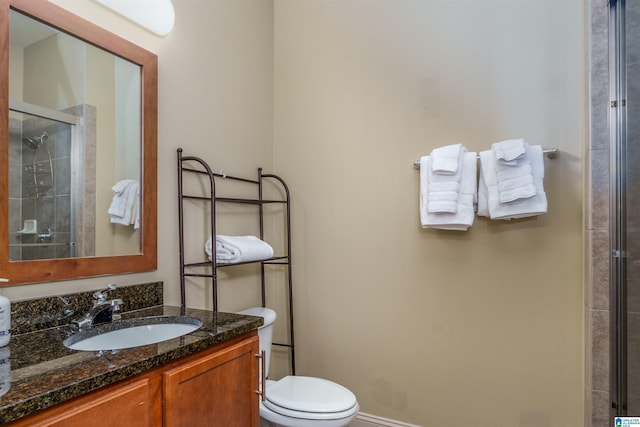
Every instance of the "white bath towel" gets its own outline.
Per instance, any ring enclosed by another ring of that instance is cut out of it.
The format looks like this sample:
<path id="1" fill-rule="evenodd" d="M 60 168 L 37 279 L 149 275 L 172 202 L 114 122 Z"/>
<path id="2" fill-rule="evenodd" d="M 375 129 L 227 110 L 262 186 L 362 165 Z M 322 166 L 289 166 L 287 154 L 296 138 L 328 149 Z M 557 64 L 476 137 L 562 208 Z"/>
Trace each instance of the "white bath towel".
<path id="1" fill-rule="evenodd" d="M 125 225 L 125 226 L 134 225 L 134 229 L 138 229 L 140 224 L 140 190 L 138 180 L 126 179 L 118 182 L 111 188 L 114 193 L 108 212 L 111 223 Z"/>
<path id="2" fill-rule="evenodd" d="M 459 194 L 457 202 L 457 208 L 455 213 L 439 212 L 429 212 L 427 206 L 429 201 L 430 193 L 426 191 L 420 191 L 420 214 L 422 227 L 427 228 L 433 228 L 445 230 L 453 230 L 464 231 L 474 224 L 474 204 L 476 200 L 477 182 L 477 153 L 473 152 L 465 152 L 460 170 L 461 176 Z M 423 156 L 421 160 L 420 176 L 421 188 L 428 188 L 429 184 L 429 179 L 434 175 L 430 173 L 430 156 Z"/>
<path id="3" fill-rule="evenodd" d="M 235 236 L 217 235 L 215 252 L 216 254 L 216 262 L 229 264 L 236 263 L 254 261 L 267 259 L 273 257 L 274 251 L 272 247 L 267 243 L 255 236 Z M 205 251 L 211 261 L 213 255 L 212 244 L 212 239 L 210 236 L 205 245 Z"/>
<path id="4" fill-rule="evenodd" d="M 492 150 L 494 153 L 496 162 L 503 164 L 515 165 L 518 160 L 526 155 L 526 144 L 524 139 L 514 139 L 510 140 L 507 140 L 492 144 Z"/>
<path id="5" fill-rule="evenodd" d="M 462 155 L 466 150 L 462 144 L 454 144 L 433 149 L 430 155 L 431 159 L 431 170 L 434 174 L 453 175 L 457 173 L 462 161 Z"/>
<path id="6" fill-rule="evenodd" d="M 533 197 L 518 200 L 508 203 L 501 203 L 499 198 L 495 165 L 495 158 L 491 150 L 480 152 L 481 170 L 478 192 L 478 215 L 489 217 L 493 219 L 502 219 L 506 220 L 540 215 L 547 212 L 548 206 L 546 195 L 543 184 L 544 174 L 543 152 L 541 146 L 527 146 L 527 154 L 531 161 L 533 180 L 536 193 Z"/>

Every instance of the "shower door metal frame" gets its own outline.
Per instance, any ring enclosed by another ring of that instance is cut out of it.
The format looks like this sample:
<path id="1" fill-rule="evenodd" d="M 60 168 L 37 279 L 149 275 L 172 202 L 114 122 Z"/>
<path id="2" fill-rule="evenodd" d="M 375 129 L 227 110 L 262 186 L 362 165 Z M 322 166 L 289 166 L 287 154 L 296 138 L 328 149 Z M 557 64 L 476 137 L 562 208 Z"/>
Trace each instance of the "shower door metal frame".
<path id="1" fill-rule="evenodd" d="M 610 103 L 609 125 L 610 147 L 610 289 L 610 400 L 611 404 L 610 411 L 611 419 L 616 416 L 623 416 L 627 414 L 627 322 L 626 309 L 627 257 L 626 224 L 627 203 L 626 160 L 626 83 L 625 72 L 626 68 L 625 55 L 625 0 L 609 0 L 609 69 Z"/>

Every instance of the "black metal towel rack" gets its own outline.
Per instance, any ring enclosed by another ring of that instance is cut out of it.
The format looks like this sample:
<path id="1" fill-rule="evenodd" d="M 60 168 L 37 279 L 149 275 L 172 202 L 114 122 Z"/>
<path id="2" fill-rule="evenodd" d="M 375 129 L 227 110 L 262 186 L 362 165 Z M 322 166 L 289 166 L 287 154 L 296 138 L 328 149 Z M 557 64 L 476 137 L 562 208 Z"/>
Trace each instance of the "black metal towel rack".
<path id="1" fill-rule="evenodd" d="M 289 343 L 272 343 L 275 345 L 289 348 L 290 352 L 291 373 L 295 376 L 295 357 L 293 303 L 291 259 L 290 193 L 286 182 L 277 175 L 263 173 L 261 168 L 257 168 L 257 179 L 250 179 L 214 172 L 208 164 L 201 158 L 194 156 L 184 156 L 182 148 L 177 148 L 178 185 L 180 280 L 181 304 L 182 308 L 186 308 L 186 294 L 185 277 L 198 277 L 210 279 L 212 291 L 212 306 L 214 311 L 218 311 L 218 299 L 217 295 L 218 285 L 217 269 L 251 263 L 260 263 L 261 287 L 261 294 L 262 306 L 266 307 L 266 265 L 284 265 L 287 270 Z M 217 210 L 215 205 L 219 202 L 258 205 L 259 238 L 264 240 L 264 206 L 268 204 L 281 204 L 284 208 L 286 234 L 285 253 L 265 260 L 245 262 L 230 264 L 220 264 L 216 262 L 215 245 Z M 212 255 L 210 261 L 185 262 L 185 221 L 184 204 L 185 200 L 201 201 L 210 204 L 210 212 L 209 224 L 213 241 L 212 248 Z M 216 179 L 221 179 L 240 182 L 256 187 L 256 198 L 216 197 Z M 184 174 L 194 174 L 208 177 L 209 192 L 207 196 L 185 194 L 183 190 L 183 180 Z M 284 197 L 280 199 L 264 199 L 263 194 L 265 180 L 270 180 L 281 187 Z"/>

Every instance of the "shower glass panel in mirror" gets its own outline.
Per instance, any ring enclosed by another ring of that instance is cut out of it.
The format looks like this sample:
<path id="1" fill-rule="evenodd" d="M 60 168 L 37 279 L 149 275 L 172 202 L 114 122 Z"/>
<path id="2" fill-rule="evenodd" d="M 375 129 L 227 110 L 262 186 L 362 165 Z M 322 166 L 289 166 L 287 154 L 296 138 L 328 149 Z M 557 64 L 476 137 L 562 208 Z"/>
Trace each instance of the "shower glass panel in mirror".
<path id="1" fill-rule="evenodd" d="M 140 213 L 141 139 L 141 79 L 139 66 L 19 13 L 10 11 L 9 116 L 9 260 L 14 261 L 137 254 L 141 253 Z"/>

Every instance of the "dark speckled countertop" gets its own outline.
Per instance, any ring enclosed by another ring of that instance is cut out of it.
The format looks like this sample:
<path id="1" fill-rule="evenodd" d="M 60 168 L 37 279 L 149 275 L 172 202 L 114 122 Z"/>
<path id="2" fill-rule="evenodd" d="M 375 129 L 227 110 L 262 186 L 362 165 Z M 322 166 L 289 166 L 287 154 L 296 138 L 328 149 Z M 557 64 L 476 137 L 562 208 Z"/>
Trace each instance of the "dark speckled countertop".
<path id="1" fill-rule="evenodd" d="M 14 335 L 9 343 L 11 371 L 11 383 L 9 391 L 0 398 L 0 423 L 5 423 L 77 397 L 105 386 L 157 367 L 180 358 L 214 346 L 257 329 L 263 322 L 261 318 L 236 314 L 193 309 L 182 310 L 178 307 L 161 305 L 122 313 L 122 319 L 151 316 L 192 316 L 203 320 L 202 327 L 186 335 L 154 344 L 111 352 L 93 352 L 69 350 L 63 344 L 63 340 L 72 334 L 67 324 Z"/>

